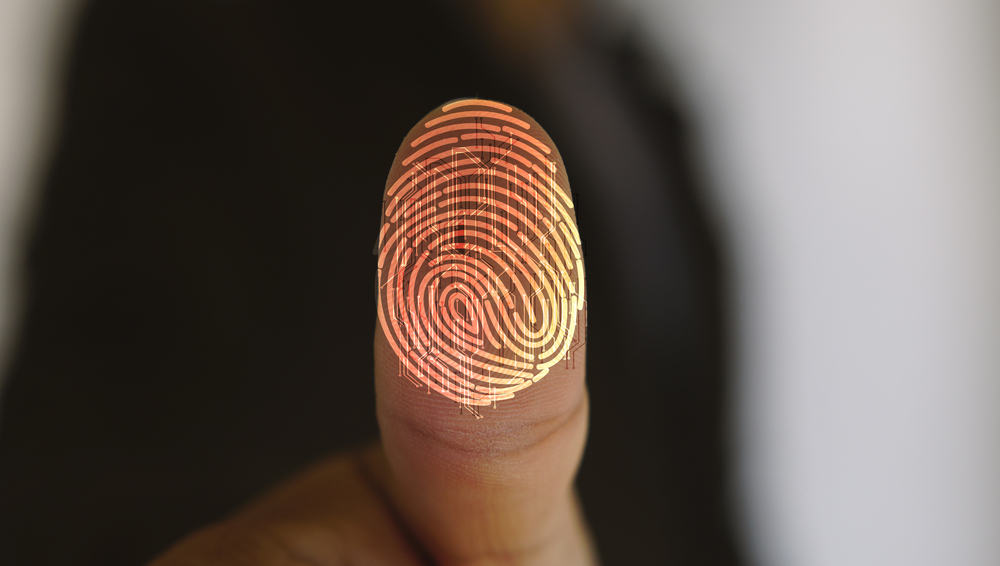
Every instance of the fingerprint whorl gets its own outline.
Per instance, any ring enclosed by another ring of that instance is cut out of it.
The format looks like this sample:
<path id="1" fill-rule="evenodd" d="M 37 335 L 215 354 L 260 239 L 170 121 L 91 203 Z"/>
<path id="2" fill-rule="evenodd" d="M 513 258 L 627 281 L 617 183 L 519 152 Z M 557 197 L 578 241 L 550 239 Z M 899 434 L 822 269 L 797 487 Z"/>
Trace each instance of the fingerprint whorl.
<path id="1" fill-rule="evenodd" d="M 486 406 L 511 397 L 544 377 L 555 364 L 571 362 L 572 353 L 583 344 L 584 276 L 580 237 L 572 213 L 573 204 L 561 163 L 538 126 L 534 128 L 507 104 L 469 98 L 447 104 L 415 128 L 401 149 L 387 185 L 378 248 L 378 311 L 381 328 L 398 357 L 401 378 L 467 406 Z"/>

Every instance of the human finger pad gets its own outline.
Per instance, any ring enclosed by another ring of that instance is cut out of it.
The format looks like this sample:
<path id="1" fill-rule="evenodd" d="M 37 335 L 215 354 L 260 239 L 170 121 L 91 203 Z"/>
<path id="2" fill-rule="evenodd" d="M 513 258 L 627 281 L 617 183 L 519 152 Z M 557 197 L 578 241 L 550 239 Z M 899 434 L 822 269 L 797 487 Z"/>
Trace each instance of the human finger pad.
<path id="1" fill-rule="evenodd" d="M 580 239 L 565 171 L 559 154 L 545 132 L 528 116 L 507 104 L 468 98 L 448 103 L 428 114 L 406 137 L 395 159 L 386 187 L 378 248 L 378 315 L 382 336 L 395 354 L 397 376 L 461 405 L 473 416 L 481 417 L 479 407 L 494 407 L 528 389 L 561 364 L 568 369 L 585 341 L 583 331 L 585 281 Z"/>
<path id="2" fill-rule="evenodd" d="M 582 249 L 566 172 L 555 145 L 535 121 L 513 106 L 470 98 L 446 104 L 427 115 L 404 139 L 387 181 L 379 239 L 378 318 L 375 341 L 378 414 L 394 496 L 413 523 L 450 555 L 475 556 L 481 552 L 530 548 L 573 522 L 571 487 L 586 438 L 588 404 L 584 380 L 586 309 Z"/>

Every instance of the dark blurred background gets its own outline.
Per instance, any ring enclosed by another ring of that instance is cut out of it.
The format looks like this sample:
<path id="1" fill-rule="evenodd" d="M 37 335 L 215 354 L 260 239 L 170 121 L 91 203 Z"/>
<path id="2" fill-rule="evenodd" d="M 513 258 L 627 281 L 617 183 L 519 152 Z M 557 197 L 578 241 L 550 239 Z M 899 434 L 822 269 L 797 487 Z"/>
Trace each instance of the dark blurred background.
<path id="1" fill-rule="evenodd" d="M 721 428 L 725 370 L 721 255 L 703 212 L 681 115 L 650 75 L 650 62 L 627 29 L 609 30 L 588 10 L 565 1 L 526 25 L 496 6 L 439 2 L 211 1 L 94 0 L 85 3 L 74 26 L 56 139 L 27 256 L 27 306 L 0 407 L 0 565 L 135 565 L 147 561 L 181 536 L 228 514 L 286 476 L 328 453 L 357 446 L 376 437 L 371 355 L 375 316 L 373 248 L 385 178 L 400 140 L 421 116 L 444 101 L 471 95 L 513 103 L 545 126 L 565 158 L 586 245 L 589 289 L 588 376 L 592 407 L 590 439 L 577 483 L 606 564 L 739 564 L 724 502 L 725 462 Z"/>

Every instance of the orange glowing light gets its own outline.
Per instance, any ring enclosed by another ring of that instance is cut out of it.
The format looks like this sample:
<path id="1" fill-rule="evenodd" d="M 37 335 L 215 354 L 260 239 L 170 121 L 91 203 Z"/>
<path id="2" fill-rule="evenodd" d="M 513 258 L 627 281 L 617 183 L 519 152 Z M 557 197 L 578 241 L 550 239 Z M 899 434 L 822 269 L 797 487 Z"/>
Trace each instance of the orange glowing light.
<path id="1" fill-rule="evenodd" d="M 401 149 L 387 184 L 378 248 L 378 316 L 383 331 L 399 360 L 399 375 L 422 387 L 469 407 L 495 405 L 543 378 L 558 363 L 570 364 L 572 355 L 585 341 L 585 283 L 580 240 L 564 170 L 545 134 L 511 106 L 488 100 L 466 99 L 445 104 L 415 129 Z"/>

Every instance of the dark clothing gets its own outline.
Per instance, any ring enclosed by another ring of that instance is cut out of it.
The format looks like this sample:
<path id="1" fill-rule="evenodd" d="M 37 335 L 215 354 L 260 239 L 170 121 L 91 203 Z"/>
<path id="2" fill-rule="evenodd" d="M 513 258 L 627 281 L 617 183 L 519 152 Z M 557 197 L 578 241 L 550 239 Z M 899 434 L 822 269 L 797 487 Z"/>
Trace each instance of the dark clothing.
<path id="1" fill-rule="evenodd" d="M 375 438 L 372 345 L 375 320 L 375 244 L 384 182 L 399 142 L 413 124 L 436 104 L 466 95 L 507 101 L 530 113 L 547 129 L 565 157 L 586 244 L 589 294 L 588 377 L 592 398 L 591 435 L 578 484 L 606 564 L 737 564 L 724 507 L 721 414 L 723 394 L 719 260 L 686 163 L 680 119 L 645 82 L 643 62 L 627 44 L 580 43 L 576 61 L 597 74 L 547 86 L 510 72 L 492 60 L 460 15 L 431 3 L 180 0 L 94 0 L 82 13 L 67 74 L 59 141 L 45 180 L 43 202 L 28 256 L 29 303 L 0 411 L 0 565 L 136 565 L 148 560 L 182 535 L 226 515 L 285 476 L 326 454 Z M 615 181 L 653 190 L 668 209 L 640 241 L 627 241 L 621 215 L 605 215 L 617 192 Z M 625 114 L 578 126 L 608 104 L 572 81 L 603 84 Z M 602 139 L 600 132 L 627 132 L 650 153 L 615 157 L 616 139 Z M 637 249 L 644 262 L 623 261 Z"/>

